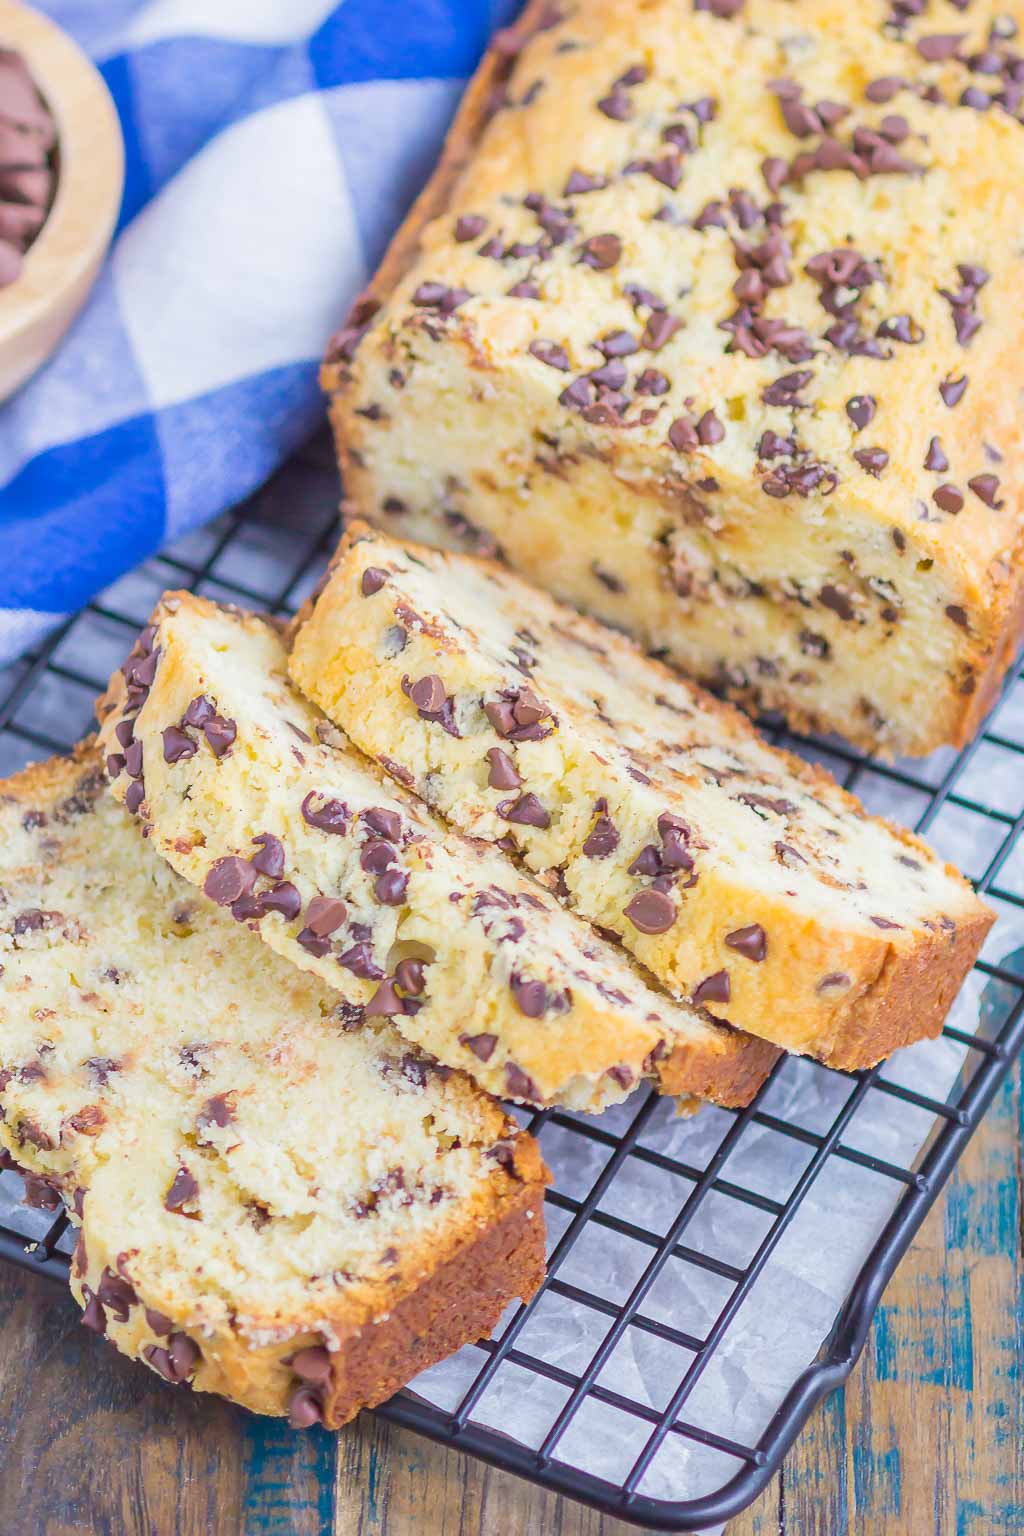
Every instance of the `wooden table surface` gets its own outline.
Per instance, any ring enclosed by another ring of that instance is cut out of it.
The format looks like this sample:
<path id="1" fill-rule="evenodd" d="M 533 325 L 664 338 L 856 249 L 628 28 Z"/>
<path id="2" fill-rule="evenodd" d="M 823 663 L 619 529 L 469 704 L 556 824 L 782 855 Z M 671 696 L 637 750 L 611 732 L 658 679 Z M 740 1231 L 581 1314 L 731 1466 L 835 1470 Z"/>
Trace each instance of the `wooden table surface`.
<path id="1" fill-rule="evenodd" d="M 367 1416 L 340 1435 L 292 1433 L 276 1421 L 257 1420 L 213 1399 L 173 1391 L 79 1327 L 77 1307 L 51 1283 L 6 1268 L 0 1274 L 0 1389 L 6 1411 L 0 1424 L 0 1530 L 7 1536 L 375 1536 L 624 1536 L 631 1529 Z M 754 1508 L 730 1523 L 727 1536 L 1021 1536 L 1024 1531 L 1024 1367 L 1020 1175 L 1022 1105 L 1019 1069 L 1001 1092 L 954 1178 L 883 1298 L 868 1344 L 850 1382 L 815 1413 L 784 1467 Z"/>

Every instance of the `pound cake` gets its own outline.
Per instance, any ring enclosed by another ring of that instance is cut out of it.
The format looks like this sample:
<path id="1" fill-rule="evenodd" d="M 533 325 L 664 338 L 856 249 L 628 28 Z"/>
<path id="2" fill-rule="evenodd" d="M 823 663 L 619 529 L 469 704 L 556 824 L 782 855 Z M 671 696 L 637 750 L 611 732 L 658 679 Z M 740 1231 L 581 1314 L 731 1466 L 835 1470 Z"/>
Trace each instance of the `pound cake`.
<path id="1" fill-rule="evenodd" d="M 754 1034 L 844 1068 L 867 1067 L 899 1046 L 936 1033 L 993 919 L 966 881 L 911 834 L 871 816 L 825 772 L 763 744 L 746 718 L 646 656 L 631 641 L 539 593 L 497 564 L 405 545 L 358 524 L 344 537 L 327 584 L 300 619 L 290 661 L 292 680 L 369 755 L 398 765 L 427 804 L 472 836 L 508 844 L 580 914 L 616 937 L 672 992 Z"/>
<path id="2" fill-rule="evenodd" d="M 971 738 L 990 703 L 1022 630 L 1020 389 L 1024 372 L 1020 190 L 1024 175 L 1022 0 L 564 0 L 555 7 L 535 0 L 514 32 L 502 34 L 463 103 L 441 165 L 370 287 L 330 346 L 323 371 L 348 495 L 360 512 L 405 537 L 503 558 L 543 587 L 637 636 L 644 646 L 754 709 L 782 710 L 795 724 L 838 731 L 860 746 L 913 755 Z"/>
<path id="3" fill-rule="evenodd" d="M 652 990 L 631 962 L 495 849 L 451 831 L 362 754 L 291 686 L 281 636 L 264 620 L 182 593 L 165 596 L 100 708 L 113 793 L 140 819 L 150 843 L 183 875 L 292 962 L 315 973 L 342 996 L 348 1018 L 388 1016 L 400 1032 L 448 1067 L 463 1067 L 484 1088 L 525 1103 L 595 1109 L 624 1098 L 642 1077 L 655 1077 L 663 1091 L 735 1104 L 748 1102 L 769 1071 L 778 1052 Z M 384 765 L 400 779 L 404 770 L 388 760 Z"/>
<path id="4" fill-rule="evenodd" d="M 134 819 L 105 792 L 99 755 L 87 747 L 74 758 L 40 765 L 0 785 L 0 1132 L 5 1159 L 27 1172 L 29 1200 L 57 1209 L 63 1200 L 80 1231 L 70 1280 L 86 1325 L 172 1383 L 218 1393 L 261 1413 L 288 1414 L 293 1426 L 340 1425 L 461 1344 L 489 1333 L 510 1299 L 532 1295 L 545 1269 L 542 1200 L 545 1171 L 536 1145 L 461 1073 L 447 1071 L 406 1044 L 385 1019 L 355 1027 L 338 995 L 269 951 L 141 843 Z"/>

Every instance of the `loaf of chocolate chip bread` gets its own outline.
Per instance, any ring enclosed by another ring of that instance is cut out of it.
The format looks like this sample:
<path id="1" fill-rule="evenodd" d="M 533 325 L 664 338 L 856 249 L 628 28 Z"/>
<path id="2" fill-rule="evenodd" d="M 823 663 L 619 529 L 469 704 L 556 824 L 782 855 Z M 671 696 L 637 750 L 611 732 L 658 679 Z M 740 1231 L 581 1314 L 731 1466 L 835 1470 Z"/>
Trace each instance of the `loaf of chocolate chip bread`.
<path id="1" fill-rule="evenodd" d="M 969 739 L 989 705 L 1022 629 L 1020 390 L 1024 366 L 1019 190 L 1024 176 L 1020 7 L 995 0 L 926 5 L 889 0 L 593 0 L 554 7 L 533 0 L 516 32 L 502 35 L 465 99 L 442 163 L 370 288 L 330 346 L 324 372 L 348 495 L 362 513 L 404 536 L 502 557 L 555 594 L 635 634 L 645 646 L 752 707 L 784 710 L 792 722 L 839 731 L 859 745 L 910 754 Z"/>
<path id="2" fill-rule="evenodd" d="M 388 1015 L 402 1034 L 449 1067 L 465 1067 L 484 1088 L 527 1103 L 596 1108 L 623 1099 L 644 1075 L 656 1077 L 663 1091 L 737 1103 L 748 1102 L 778 1055 L 771 1047 L 719 1025 L 649 986 L 631 962 L 498 851 L 450 830 L 364 756 L 290 685 L 282 638 L 267 622 L 185 594 L 168 594 L 101 705 L 102 734 L 114 793 L 141 821 L 150 842 L 177 870 L 283 955 L 338 990 L 350 1019 Z M 399 781 L 408 773 L 385 754 L 384 765 Z"/>
<path id="3" fill-rule="evenodd" d="M 584 917 L 614 934 L 670 991 L 756 1035 L 847 1069 L 870 1065 L 899 1046 L 936 1033 L 993 919 L 968 884 L 917 838 L 868 814 L 825 773 L 764 744 L 744 716 L 649 659 L 631 641 L 539 593 L 495 563 L 409 546 L 356 524 L 342 541 L 329 581 L 301 618 L 290 661 L 293 680 L 365 752 L 402 773 L 430 806 L 472 836 L 508 843 Z"/>
<path id="4" fill-rule="evenodd" d="M 457 1347 L 490 1331 L 510 1299 L 532 1295 L 544 1274 L 543 1167 L 538 1150 L 465 1075 L 440 1069 L 381 1020 L 354 1028 L 344 1004 L 320 982 L 279 958 L 178 876 L 139 839 L 136 823 L 104 790 L 99 757 L 87 748 L 73 760 L 42 764 L 0 785 L 0 1132 L 5 1161 L 26 1170 L 30 1201 L 68 1210 L 80 1230 L 71 1279 L 86 1325 L 169 1380 L 224 1395 L 260 1413 L 289 1414 L 292 1425 L 339 1425 Z"/>

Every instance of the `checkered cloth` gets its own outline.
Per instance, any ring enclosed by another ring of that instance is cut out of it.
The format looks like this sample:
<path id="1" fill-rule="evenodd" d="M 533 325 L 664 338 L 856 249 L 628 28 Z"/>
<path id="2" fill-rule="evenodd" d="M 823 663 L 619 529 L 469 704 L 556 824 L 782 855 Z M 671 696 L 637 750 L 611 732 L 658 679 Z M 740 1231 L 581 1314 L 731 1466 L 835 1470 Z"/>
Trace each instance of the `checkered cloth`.
<path id="1" fill-rule="evenodd" d="M 311 431 L 321 414 L 315 371 L 324 343 L 380 256 L 386 240 L 431 167 L 456 100 L 491 31 L 517 7 L 510 0 L 69 0 L 34 0 L 97 60 L 120 113 L 128 153 L 125 198 L 115 244 L 87 308 L 46 368 L 0 411 L 0 661 L 17 654 L 129 566 L 244 497 Z"/>

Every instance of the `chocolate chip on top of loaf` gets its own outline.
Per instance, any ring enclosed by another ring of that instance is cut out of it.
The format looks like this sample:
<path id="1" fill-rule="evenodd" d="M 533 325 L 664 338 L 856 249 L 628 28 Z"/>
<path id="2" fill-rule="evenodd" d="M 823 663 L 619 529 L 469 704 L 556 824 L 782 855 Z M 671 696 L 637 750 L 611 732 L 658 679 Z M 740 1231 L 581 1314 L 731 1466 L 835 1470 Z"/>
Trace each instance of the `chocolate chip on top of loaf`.
<path id="1" fill-rule="evenodd" d="M 580 914 L 617 937 L 670 991 L 758 1036 L 847 1068 L 866 1066 L 912 1040 L 936 1033 L 993 919 L 965 881 L 917 838 L 872 816 L 822 771 L 763 743 L 745 717 L 644 655 L 631 641 L 539 593 L 495 563 L 409 546 L 356 524 L 342 541 L 327 584 L 300 617 L 290 663 L 293 679 L 367 754 L 400 762 L 422 799 L 465 832 L 515 849 Z"/>
<path id="2" fill-rule="evenodd" d="M 860 745 L 913 754 L 969 738 L 990 703 L 1021 631 L 1021 345 L 1019 189 L 1024 173 L 1020 7 L 993 0 L 938 6 L 815 0 L 696 4 L 691 0 L 595 0 L 557 10 L 530 4 L 515 47 L 492 54 L 468 93 L 437 174 L 348 324 L 334 340 L 324 370 L 348 495 L 363 514 L 406 536 L 476 553 L 496 553 L 557 595 L 637 635 L 645 645 L 752 706 L 780 709 L 793 721 L 837 730 Z"/>
<path id="3" fill-rule="evenodd" d="M 524 1102 L 594 1109 L 624 1098 L 642 1077 L 656 1077 L 663 1091 L 747 1103 L 770 1069 L 776 1053 L 762 1043 L 728 1030 L 650 987 L 633 964 L 497 850 L 451 831 L 358 751 L 289 683 L 283 639 L 267 622 L 186 594 L 168 594 L 101 705 L 102 734 L 113 791 L 141 820 L 148 839 L 176 869 L 281 954 L 323 978 L 362 1017 L 389 1016 L 403 1035 L 449 1066 L 465 1067 L 484 1088 Z M 400 784 L 414 782 L 413 769 L 385 751 L 379 761 Z"/>
<path id="4" fill-rule="evenodd" d="M 224 1395 L 255 1411 L 289 1415 L 293 1425 L 337 1424 L 390 1395 L 417 1371 L 492 1328 L 510 1299 L 532 1295 L 544 1274 L 543 1167 L 537 1146 L 461 1073 L 447 1071 L 411 1047 L 383 1020 L 355 1027 L 348 1007 L 317 979 L 286 963 L 172 871 L 139 837 L 136 821 L 105 792 L 99 754 L 86 748 L 76 758 L 39 765 L 0 785 L 0 1139 L 5 1161 L 26 1171 L 30 1201 L 57 1209 L 64 1201 L 80 1231 L 70 1280 L 86 1325 L 169 1380 Z"/>

